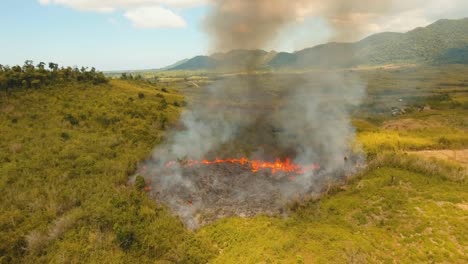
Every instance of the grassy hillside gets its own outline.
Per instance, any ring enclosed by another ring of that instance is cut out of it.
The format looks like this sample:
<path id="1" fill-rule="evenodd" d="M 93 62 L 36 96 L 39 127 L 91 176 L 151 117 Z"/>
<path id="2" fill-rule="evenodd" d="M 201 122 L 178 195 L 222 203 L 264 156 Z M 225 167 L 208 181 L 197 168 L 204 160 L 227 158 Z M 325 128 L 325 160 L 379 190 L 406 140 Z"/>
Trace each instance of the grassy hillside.
<path id="1" fill-rule="evenodd" d="M 0 263 L 48 263 L 52 262 L 91 263 L 154 263 L 155 259 L 176 262 L 204 262 L 212 253 L 211 246 L 196 238 L 163 208 L 149 199 L 146 194 L 136 190 L 127 184 L 128 176 L 133 173 L 136 163 L 150 155 L 152 148 L 164 138 L 163 123 L 172 122 L 177 118 L 180 109 L 172 104 L 183 99 L 175 92 L 163 92 L 160 87 L 121 81 L 112 81 L 109 85 L 91 86 L 76 84 L 69 86 L 44 87 L 38 90 L 20 90 L 6 96 L 2 93 L 0 97 L 0 150 L 0 191 L 2 195 L 0 202 Z"/>

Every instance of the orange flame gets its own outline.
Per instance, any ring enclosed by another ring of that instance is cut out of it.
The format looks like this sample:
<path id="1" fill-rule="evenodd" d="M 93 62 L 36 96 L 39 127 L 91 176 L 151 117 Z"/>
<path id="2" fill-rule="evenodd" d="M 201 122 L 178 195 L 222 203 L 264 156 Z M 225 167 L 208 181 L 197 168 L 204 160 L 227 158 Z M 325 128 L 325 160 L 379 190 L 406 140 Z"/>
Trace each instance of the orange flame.
<path id="1" fill-rule="evenodd" d="M 304 174 L 304 173 L 320 169 L 320 166 L 316 164 L 302 166 L 298 164 L 294 163 L 289 159 L 285 159 L 284 161 L 277 159 L 273 162 L 258 160 L 250 160 L 244 157 L 242 158 L 234 158 L 209 160 L 204 160 L 200 161 L 194 160 L 187 160 L 179 161 L 179 164 L 184 167 L 190 167 L 198 165 L 209 165 L 225 163 L 236 164 L 249 167 L 253 173 L 258 172 L 262 170 L 270 170 L 273 175 L 280 172 L 284 173 L 295 174 Z M 175 160 L 170 162 L 166 163 L 166 167 L 171 167 L 176 164 Z"/>

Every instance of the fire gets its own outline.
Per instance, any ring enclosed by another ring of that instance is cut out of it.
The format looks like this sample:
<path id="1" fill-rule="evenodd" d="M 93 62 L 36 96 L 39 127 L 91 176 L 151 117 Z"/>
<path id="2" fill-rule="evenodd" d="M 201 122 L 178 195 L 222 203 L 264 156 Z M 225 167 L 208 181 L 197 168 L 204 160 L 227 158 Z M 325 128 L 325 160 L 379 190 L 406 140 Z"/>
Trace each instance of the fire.
<path id="1" fill-rule="evenodd" d="M 208 165 L 228 163 L 229 164 L 238 164 L 242 166 L 248 167 L 254 173 L 265 170 L 270 170 L 272 174 L 280 173 L 295 174 L 304 174 L 304 173 L 320 169 L 319 165 L 315 164 L 303 166 L 295 163 L 288 159 L 282 160 L 277 158 L 274 162 L 259 160 L 251 160 L 244 157 L 242 158 L 235 158 L 208 160 L 196 161 L 198 160 L 183 160 L 178 162 L 181 166 L 186 167 L 191 167 L 201 165 Z M 166 167 L 172 167 L 178 163 L 174 161 L 166 163 Z"/>

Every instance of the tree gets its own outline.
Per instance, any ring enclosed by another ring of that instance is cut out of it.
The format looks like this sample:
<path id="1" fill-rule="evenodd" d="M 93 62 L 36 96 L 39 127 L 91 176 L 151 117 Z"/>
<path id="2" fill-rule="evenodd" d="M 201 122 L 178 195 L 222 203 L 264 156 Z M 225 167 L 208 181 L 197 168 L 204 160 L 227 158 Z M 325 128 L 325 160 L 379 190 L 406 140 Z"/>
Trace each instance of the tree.
<path id="1" fill-rule="evenodd" d="M 30 69 L 30 68 L 34 69 L 33 61 L 31 60 L 26 60 L 23 67 L 25 69 Z"/>
<path id="2" fill-rule="evenodd" d="M 46 70 L 45 69 L 45 63 L 44 62 L 40 62 L 37 66 L 38 69 L 42 71 Z"/>
<path id="3" fill-rule="evenodd" d="M 50 62 L 48 65 L 50 69 L 46 69 L 46 65 L 43 61 L 36 65 L 35 67 L 32 60 L 26 60 L 23 66 L 19 66 L 17 65 L 10 68 L 9 66 L 0 65 L 0 75 L 1 79 L 0 88 L 6 90 L 13 88 L 18 88 L 22 87 L 27 88 L 38 88 L 43 85 L 55 82 L 67 81 L 90 82 L 95 85 L 108 82 L 108 80 L 102 72 L 98 72 L 94 67 L 88 71 L 86 67 L 82 67 L 81 69 L 68 67 L 66 68 L 63 67 L 59 68 L 58 64 Z"/>
<path id="4" fill-rule="evenodd" d="M 53 71 L 57 71 L 58 69 L 58 64 L 51 62 L 49 62 L 49 69 Z"/>

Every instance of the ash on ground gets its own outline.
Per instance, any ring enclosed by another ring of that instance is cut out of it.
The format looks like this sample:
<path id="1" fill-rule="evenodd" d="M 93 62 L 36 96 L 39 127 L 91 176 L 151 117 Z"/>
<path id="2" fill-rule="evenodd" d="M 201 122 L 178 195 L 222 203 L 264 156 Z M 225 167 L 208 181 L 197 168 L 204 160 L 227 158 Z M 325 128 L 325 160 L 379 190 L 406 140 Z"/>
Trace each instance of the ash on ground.
<path id="1" fill-rule="evenodd" d="M 260 170 L 254 173 L 249 167 L 240 164 L 226 163 L 203 165 L 185 166 L 178 163 L 170 167 L 164 166 L 150 167 L 146 164 L 141 166 L 138 173 L 146 178 L 149 186 L 148 191 L 153 198 L 167 205 L 175 214 L 179 216 L 186 226 L 192 230 L 221 218 L 233 216 L 250 217 L 262 214 L 267 215 L 287 215 L 286 205 L 292 201 L 299 200 L 322 193 L 326 189 L 327 183 L 342 181 L 359 168 L 357 161 L 346 161 L 350 165 L 344 170 L 339 172 L 331 173 L 323 169 L 318 169 L 312 172 L 302 174 L 279 172 L 274 173 L 270 170 Z"/>

